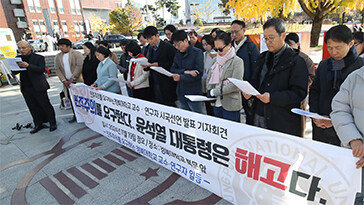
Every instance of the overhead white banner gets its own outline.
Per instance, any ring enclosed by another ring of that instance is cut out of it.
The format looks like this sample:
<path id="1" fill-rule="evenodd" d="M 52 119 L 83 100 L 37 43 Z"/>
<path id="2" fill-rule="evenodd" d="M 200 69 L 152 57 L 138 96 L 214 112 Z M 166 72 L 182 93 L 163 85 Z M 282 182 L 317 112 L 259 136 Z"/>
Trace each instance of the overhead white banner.
<path id="1" fill-rule="evenodd" d="M 356 159 L 352 155 L 350 150 L 259 128 L 166 106 L 103 91 L 98 91 L 82 84 L 72 85 L 70 90 L 73 104 L 78 122 L 83 122 L 91 129 L 118 143 L 128 147 L 140 154 L 212 192 L 235 204 L 353 204 L 356 192 L 359 192 L 361 183 L 361 171 L 355 168 Z"/>

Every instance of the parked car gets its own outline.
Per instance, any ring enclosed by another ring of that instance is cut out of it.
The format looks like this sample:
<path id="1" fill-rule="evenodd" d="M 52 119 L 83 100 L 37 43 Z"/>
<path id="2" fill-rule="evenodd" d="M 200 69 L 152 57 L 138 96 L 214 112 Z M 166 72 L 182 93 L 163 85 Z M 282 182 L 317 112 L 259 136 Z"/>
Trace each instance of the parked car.
<path id="1" fill-rule="evenodd" d="M 36 39 L 34 40 L 29 40 L 30 45 L 31 45 L 35 52 L 43 52 L 47 50 L 47 46 L 43 39 Z"/>
<path id="2" fill-rule="evenodd" d="M 115 45 L 116 46 L 120 46 L 120 43 L 126 39 L 126 37 L 122 35 L 118 34 L 113 34 L 111 35 L 106 35 L 104 38 L 105 41 L 106 39 L 109 43 L 111 48 L 112 47 Z"/>
<path id="3" fill-rule="evenodd" d="M 86 39 L 82 39 L 78 41 L 72 42 L 72 48 L 75 49 L 82 49 L 84 44 L 84 43 L 89 42 L 91 42 L 94 46 L 95 44 L 95 40 L 91 39 L 92 40 L 88 40 L 86 37 Z"/>

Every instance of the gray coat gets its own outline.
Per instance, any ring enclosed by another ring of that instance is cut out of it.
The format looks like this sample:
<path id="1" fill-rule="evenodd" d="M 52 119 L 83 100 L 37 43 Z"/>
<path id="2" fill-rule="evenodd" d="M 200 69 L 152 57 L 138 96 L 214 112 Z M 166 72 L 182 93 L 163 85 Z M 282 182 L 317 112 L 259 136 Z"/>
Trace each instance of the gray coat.
<path id="1" fill-rule="evenodd" d="M 349 142 L 356 139 L 360 139 L 364 140 L 363 136 L 364 132 L 364 102 L 363 104 L 364 96 L 364 66 L 359 69 L 351 73 L 346 79 L 341 86 L 339 91 L 333 99 L 332 104 L 332 111 L 330 115 L 334 127 L 343 146 L 349 147 Z"/>
<path id="2" fill-rule="evenodd" d="M 222 73 L 217 86 L 212 85 L 208 83 L 210 80 L 212 72 L 208 72 L 207 82 L 206 80 L 208 90 L 213 90 L 213 94 L 219 98 L 222 97 L 221 102 L 224 109 L 228 111 L 238 111 L 242 109 L 242 98 L 241 94 L 240 89 L 230 82 L 228 85 L 224 85 L 221 94 L 221 88 L 222 82 L 230 78 L 235 78 L 241 80 L 243 80 L 244 69 L 244 65 L 243 61 L 240 57 L 236 56 L 234 58 L 227 60 L 222 69 Z"/>

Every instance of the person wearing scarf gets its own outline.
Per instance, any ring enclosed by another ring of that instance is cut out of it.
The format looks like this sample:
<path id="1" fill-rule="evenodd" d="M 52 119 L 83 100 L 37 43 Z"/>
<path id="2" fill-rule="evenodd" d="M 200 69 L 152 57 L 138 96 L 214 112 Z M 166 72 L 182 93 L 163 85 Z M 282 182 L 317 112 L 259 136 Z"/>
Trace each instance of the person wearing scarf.
<path id="1" fill-rule="evenodd" d="M 221 118 L 237 122 L 240 122 L 240 111 L 242 108 L 242 99 L 240 91 L 237 87 L 227 80 L 229 78 L 235 78 L 243 81 L 244 65 L 243 60 L 235 55 L 235 49 L 231 45 L 231 37 L 228 33 L 224 32 L 220 32 L 215 39 L 215 47 L 218 53 L 216 60 L 212 67 L 207 78 L 207 93 L 208 97 L 213 97 L 217 99 L 214 106 L 214 112 L 215 116 Z"/>
<path id="2" fill-rule="evenodd" d="M 364 60 L 358 56 L 356 49 L 355 51 L 353 36 L 350 29 L 344 25 L 338 25 L 329 29 L 325 36 L 325 41 L 328 47 L 328 50 L 331 57 L 320 62 L 313 82 L 310 88 L 309 97 L 309 101 L 310 111 L 328 117 L 332 110 L 331 104 L 334 97 L 338 92 L 341 85 L 349 74 L 358 69 L 364 65 Z M 341 142 L 337 135 L 330 120 L 323 120 L 313 119 L 313 140 L 314 140 L 330 144 L 340 146 Z"/>

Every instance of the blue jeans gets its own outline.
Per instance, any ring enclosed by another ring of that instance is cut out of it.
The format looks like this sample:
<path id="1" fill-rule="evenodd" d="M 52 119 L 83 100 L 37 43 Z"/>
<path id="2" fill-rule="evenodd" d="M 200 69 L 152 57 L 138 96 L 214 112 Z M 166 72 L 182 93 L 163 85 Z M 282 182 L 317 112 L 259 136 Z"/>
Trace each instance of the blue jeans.
<path id="1" fill-rule="evenodd" d="M 216 117 L 222 118 L 228 120 L 234 121 L 236 122 L 240 122 L 240 111 L 229 111 L 225 110 L 222 106 L 218 107 L 214 107 L 214 113 Z"/>
<path id="2" fill-rule="evenodd" d="M 193 102 L 188 99 L 184 97 L 179 97 L 178 99 L 180 103 L 180 108 L 186 110 L 192 111 L 198 113 L 202 113 L 202 103 L 200 102 Z"/>

